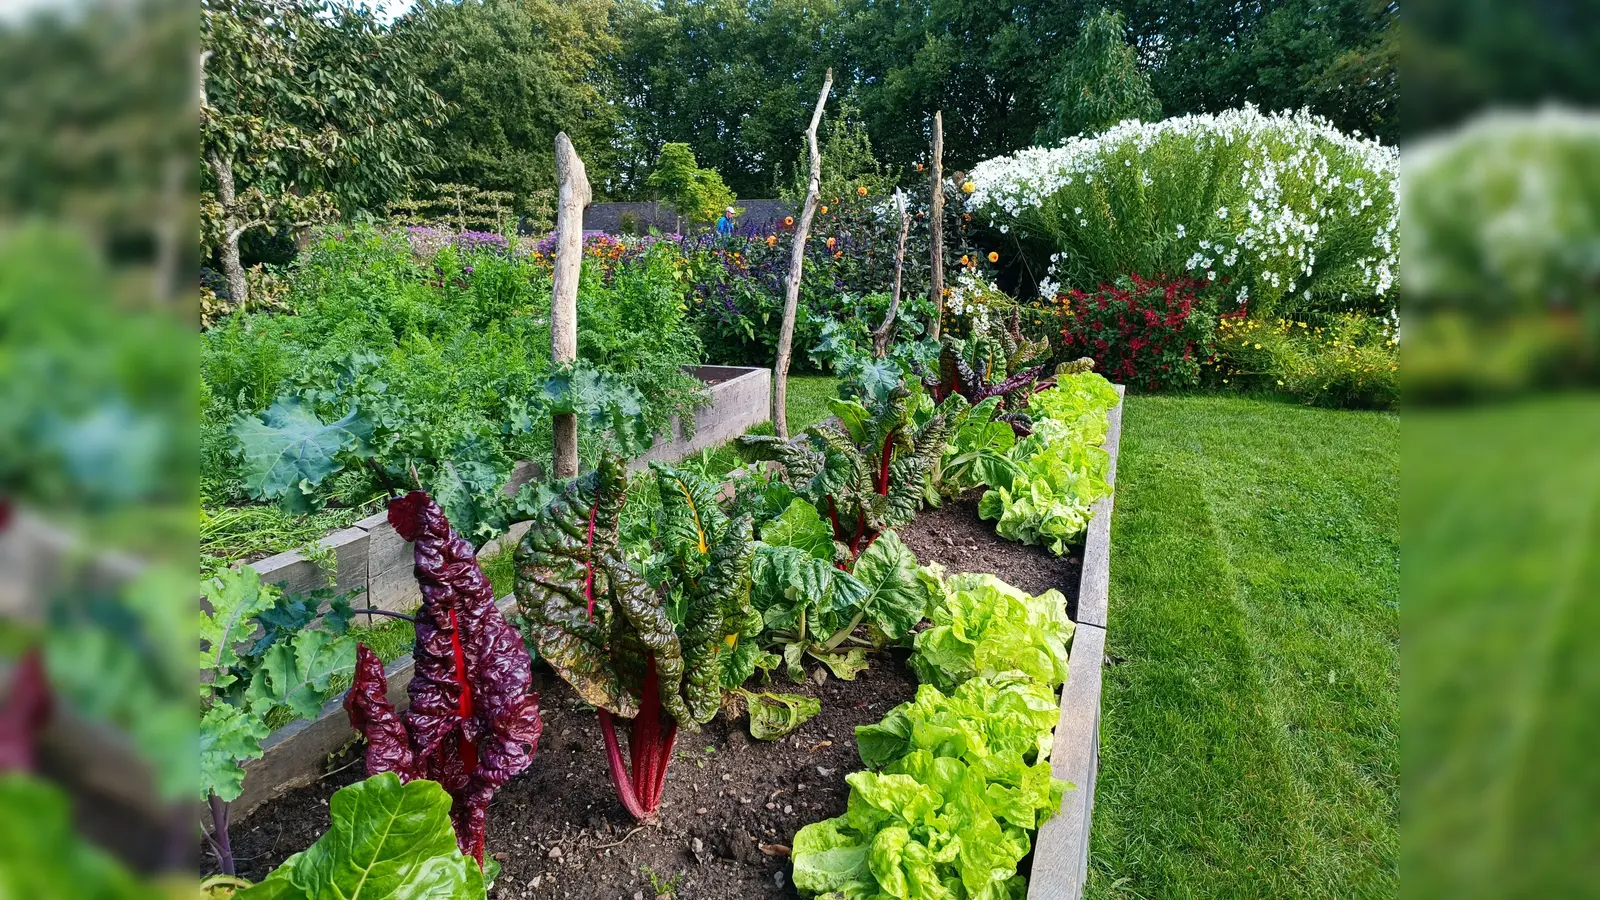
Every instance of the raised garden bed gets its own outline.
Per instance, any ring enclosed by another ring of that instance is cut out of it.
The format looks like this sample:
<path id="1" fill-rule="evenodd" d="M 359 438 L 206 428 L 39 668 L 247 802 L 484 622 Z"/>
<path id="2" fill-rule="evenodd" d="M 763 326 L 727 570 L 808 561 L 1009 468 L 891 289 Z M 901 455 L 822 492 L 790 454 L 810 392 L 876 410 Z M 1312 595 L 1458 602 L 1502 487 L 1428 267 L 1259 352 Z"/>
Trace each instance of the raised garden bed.
<path id="1" fill-rule="evenodd" d="M 899 651 L 880 653 L 855 681 L 795 686 L 780 677 L 777 688 L 820 697 L 823 712 L 781 741 L 766 745 L 748 738 L 743 720 L 731 724 L 721 715 L 698 732 L 681 732 L 673 777 L 668 779 L 659 827 L 636 829 L 611 790 L 596 715 L 561 681 L 542 669 L 536 672 L 545 732 L 533 767 L 500 791 L 490 811 L 489 851 L 504 866 L 493 897 L 651 898 L 670 881 L 686 896 L 709 898 L 794 898 L 786 851 L 796 832 L 808 823 L 843 813 L 848 793 L 844 775 L 859 768 L 853 728 L 879 720 L 890 708 L 912 697 L 917 686 Z M 1094 781 L 1109 553 L 1110 497 L 1097 506 L 1082 553 L 1057 559 L 1042 549 L 999 539 L 977 515 L 975 494 L 925 513 L 899 533 L 923 563 L 940 562 L 950 571 L 989 572 L 1031 593 L 1061 589 L 1078 624 L 1051 765 L 1056 775 L 1077 785 L 1066 794 L 1062 810 L 1037 836 L 1029 897 L 1070 898 L 1081 896 Z M 310 767 L 299 776 L 311 785 L 283 794 L 246 819 L 242 815 L 253 805 L 241 797 L 232 834 L 242 876 L 257 879 L 312 842 L 328 827 L 327 800 L 335 790 L 363 778 L 358 755 L 294 754 Z M 302 729 L 336 727 L 343 713 L 334 702 L 317 723 L 302 723 Z M 1112 412 L 1107 445 L 1115 464 L 1121 406 Z M 403 693 L 404 678 L 390 678 L 391 696 Z"/>

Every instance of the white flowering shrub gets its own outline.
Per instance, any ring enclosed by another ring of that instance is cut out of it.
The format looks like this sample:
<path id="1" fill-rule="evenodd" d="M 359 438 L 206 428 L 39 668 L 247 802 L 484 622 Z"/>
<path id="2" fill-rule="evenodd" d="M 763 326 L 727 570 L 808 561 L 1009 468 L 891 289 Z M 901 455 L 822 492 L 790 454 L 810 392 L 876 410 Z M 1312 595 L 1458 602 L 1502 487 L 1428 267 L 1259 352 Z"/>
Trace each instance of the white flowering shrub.
<path id="1" fill-rule="evenodd" d="M 1459 307 L 1487 311 L 1542 311 L 1548 307 L 1582 305 L 1600 300 L 1600 114 L 1550 108 L 1540 112 L 1488 114 L 1450 134 L 1408 149 L 1404 169 L 1403 217 L 1407 231 L 1407 296 L 1421 307 Z"/>
<path id="2" fill-rule="evenodd" d="M 1153 123 L 1126 121 L 1097 136 L 1071 138 L 1059 147 L 1033 148 L 978 164 L 970 173 L 969 213 L 1015 240 L 1040 276 L 1040 293 L 1047 297 L 1067 288 L 1091 289 L 1120 275 L 1186 275 L 1218 282 L 1226 295 L 1260 314 L 1294 311 L 1393 311 L 1398 270 L 1398 150 L 1343 133 L 1309 112 L 1264 114 L 1251 106 L 1223 113 L 1184 116 Z"/>

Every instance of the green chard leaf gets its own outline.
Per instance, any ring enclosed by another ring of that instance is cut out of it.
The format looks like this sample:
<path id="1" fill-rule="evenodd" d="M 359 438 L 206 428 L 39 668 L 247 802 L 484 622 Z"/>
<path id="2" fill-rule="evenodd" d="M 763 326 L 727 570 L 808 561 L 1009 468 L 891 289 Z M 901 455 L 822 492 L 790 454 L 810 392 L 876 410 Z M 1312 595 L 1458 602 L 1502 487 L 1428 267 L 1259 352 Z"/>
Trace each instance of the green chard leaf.
<path id="1" fill-rule="evenodd" d="M 852 575 L 869 589 L 860 602 L 868 617 L 891 639 L 903 637 L 922 619 L 927 605 L 927 591 L 917 579 L 917 559 L 895 533 L 891 531 L 885 533 L 860 555 Z"/>
<path id="2" fill-rule="evenodd" d="M 236 895 L 239 900 L 375 900 L 404 897 L 408 900 L 482 900 L 486 895 L 484 877 L 476 862 L 460 852 L 450 818 L 451 799 L 438 783 L 420 779 L 403 784 L 395 773 L 383 773 L 337 791 L 329 803 L 331 826 L 313 846 L 289 858 L 261 883 Z"/>
<path id="3" fill-rule="evenodd" d="M 749 709 L 751 735 L 760 740 L 775 740 L 791 733 L 802 724 L 820 713 L 821 707 L 819 699 L 796 694 L 740 691 Z"/>

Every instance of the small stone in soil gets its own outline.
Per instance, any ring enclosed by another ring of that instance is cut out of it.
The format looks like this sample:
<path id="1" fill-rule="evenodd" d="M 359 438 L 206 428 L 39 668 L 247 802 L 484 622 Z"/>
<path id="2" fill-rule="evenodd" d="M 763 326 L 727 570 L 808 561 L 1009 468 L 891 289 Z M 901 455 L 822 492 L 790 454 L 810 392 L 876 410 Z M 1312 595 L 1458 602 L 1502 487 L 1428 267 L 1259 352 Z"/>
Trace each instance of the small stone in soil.
<path id="1" fill-rule="evenodd" d="M 553 847 L 548 854 L 549 858 L 558 860 L 562 858 L 563 853 L 560 847 Z"/>

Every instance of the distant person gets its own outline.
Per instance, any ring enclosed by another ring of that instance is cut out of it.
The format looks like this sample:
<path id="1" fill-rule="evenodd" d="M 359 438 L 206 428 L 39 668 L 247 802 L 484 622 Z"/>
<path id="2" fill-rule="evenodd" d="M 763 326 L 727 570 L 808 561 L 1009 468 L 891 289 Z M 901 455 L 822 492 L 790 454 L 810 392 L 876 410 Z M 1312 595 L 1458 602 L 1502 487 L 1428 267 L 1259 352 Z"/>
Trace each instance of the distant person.
<path id="1" fill-rule="evenodd" d="M 721 236 L 731 236 L 733 232 L 735 219 L 737 214 L 735 208 L 730 206 L 725 208 L 722 215 L 718 219 L 715 224 L 716 232 Z"/>

